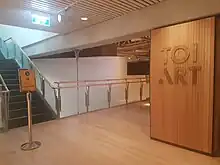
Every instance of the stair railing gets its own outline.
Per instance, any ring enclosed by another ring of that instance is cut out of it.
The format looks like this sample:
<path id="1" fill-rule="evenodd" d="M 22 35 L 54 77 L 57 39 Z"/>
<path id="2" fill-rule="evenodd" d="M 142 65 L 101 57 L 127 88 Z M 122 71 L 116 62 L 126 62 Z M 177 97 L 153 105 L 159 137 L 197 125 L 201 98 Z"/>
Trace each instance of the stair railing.
<path id="1" fill-rule="evenodd" d="M 59 111 L 57 106 L 58 98 L 59 98 L 58 95 L 57 89 L 54 84 L 50 83 L 50 81 L 42 74 L 38 68 L 32 61 L 29 57 L 15 41 L 10 37 L 11 38 L 9 38 L 3 42 L 1 42 L 2 48 L 2 52 L 5 58 L 8 59 L 13 59 L 17 62 L 20 67 L 21 68 L 30 69 L 34 71 L 35 72 L 37 89 L 41 95 L 47 102 L 56 114 L 59 119 Z M 54 97 L 55 98 L 51 98 L 51 93 Z M 50 93 L 49 95 L 46 93 Z M 47 87 L 47 88 L 45 87 L 46 85 Z M 47 91 L 44 90 L 47 89 Z"/>
<path id="2" fill-rule="evenodd" d="M 10 92 L 1 74 L 0 75 L 0 131 L 3 131 L 4 132 L 8 130 L 8 124 L 9 108 L 9 100 Z"/>

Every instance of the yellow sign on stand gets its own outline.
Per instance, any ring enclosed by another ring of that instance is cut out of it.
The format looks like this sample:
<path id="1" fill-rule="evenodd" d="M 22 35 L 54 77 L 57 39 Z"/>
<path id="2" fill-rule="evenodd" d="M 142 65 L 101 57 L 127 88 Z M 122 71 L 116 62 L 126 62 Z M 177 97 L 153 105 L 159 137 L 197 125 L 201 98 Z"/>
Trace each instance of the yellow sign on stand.
<path id="1" fill-rule="evenodd" d="M 20 88 L 20 92 L 32 92 L 36 91 L 36 82 L 35 75 L 34 71 L 26 69 L 19 69 L 19 78 Z"/>
<path id="2" fill-rule="evenodd" d="M 25 143 L 21 145 L 21 150 L 26 151 L 28 151 L 36 149 L 40 147 L 41 145 L 42 144 L 38 141 L 33 141 L 32 136 L 32 119 L 31 96 L 31 92 L 37 91 L 36 90 L 36 82 L 35 75 L 34 71 L 26 69 L 19 69 L 19 76 L 20 92 L 26 92 L 27 105 L 28 111 L 28 142 Z"/>

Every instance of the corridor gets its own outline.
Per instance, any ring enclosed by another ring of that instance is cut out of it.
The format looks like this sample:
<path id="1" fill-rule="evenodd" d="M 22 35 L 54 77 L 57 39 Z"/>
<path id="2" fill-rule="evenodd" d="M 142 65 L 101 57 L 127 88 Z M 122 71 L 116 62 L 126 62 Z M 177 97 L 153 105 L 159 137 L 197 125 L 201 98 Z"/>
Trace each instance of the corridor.
<path id="1" fill-rule="evenodd" d="M 42 145 L 39 149 L 29 152 L 24 152 L 20 150 L 20 145 L 27 140 L 27 128 L 25 127 L 14 129 L 5 134 L 0 134 L 0 165 L 62 165 L 60 164 L 70 165 L 145 165 L 220 165 L 220 158 L 213 158 L 175 147 L 166 144 L 151 140 L 149 137 L 149 112 L 143 102 L 125 106 L 99 111 L 94 112 L 82 115 L 49 122 L 36 125 L 33 127 L 34 139 L 41 141 Z"/>

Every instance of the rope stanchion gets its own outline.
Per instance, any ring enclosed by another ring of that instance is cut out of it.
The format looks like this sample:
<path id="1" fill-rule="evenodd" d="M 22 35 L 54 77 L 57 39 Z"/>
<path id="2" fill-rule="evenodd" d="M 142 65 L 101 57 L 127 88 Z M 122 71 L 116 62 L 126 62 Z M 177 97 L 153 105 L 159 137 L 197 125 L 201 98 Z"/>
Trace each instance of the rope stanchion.
<path id="1" fill-rule="evenodd" d="M 42 144 L 38 141 L 33 141 L 32 132 L 32 117 L 31 102 L 31 93 L 29 92 L 27 92 L 26 95 L 28 110 L 28 142 L 25 143 L 21 145 L 21 150 L 26 151 L 28 151 L 36 149 L 40 147 L 41 145 Z"/>

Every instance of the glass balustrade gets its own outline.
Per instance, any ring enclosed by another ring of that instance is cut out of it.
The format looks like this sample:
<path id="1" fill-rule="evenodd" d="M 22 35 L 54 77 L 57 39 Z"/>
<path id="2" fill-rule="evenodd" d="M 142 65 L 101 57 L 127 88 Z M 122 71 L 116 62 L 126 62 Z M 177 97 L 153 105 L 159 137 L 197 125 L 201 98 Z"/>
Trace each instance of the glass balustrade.
<path id="1" fill-rule="evenodd" d="M 73 115 L 81 114 L 94 111 L 108 108 L 116 106 L 123 105 L 135 102 L 142 101 L 146 100 L 146 99 L 149 94 L 149 90 L 144 88 L 148 88 L 148 82 L 144 79 L 138 80 L 140 79 L 135 79 L 131 81 L 120 80 L 114 81 L 105 80 L 107 81 L 102 80 L 101 82 L 79 82 L 79 87 L 77 90 L 77 83 L 69 83 L 65 84 L 60 83 L 58 86 L 61 94 L 61 108 L 60 106 L 61 113 L 61 117 L 65 117 Z"/>

